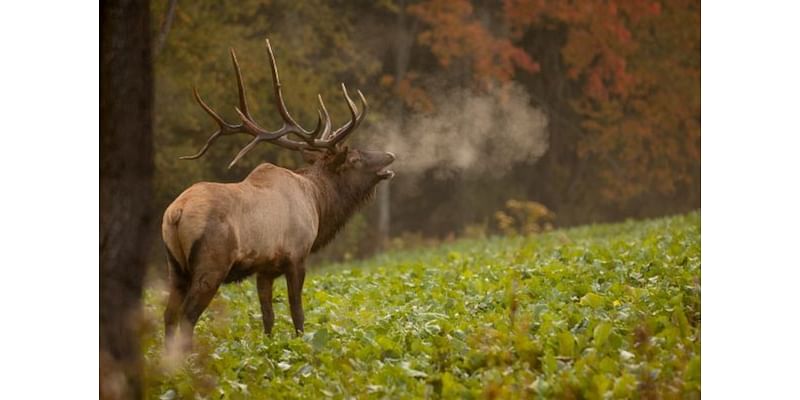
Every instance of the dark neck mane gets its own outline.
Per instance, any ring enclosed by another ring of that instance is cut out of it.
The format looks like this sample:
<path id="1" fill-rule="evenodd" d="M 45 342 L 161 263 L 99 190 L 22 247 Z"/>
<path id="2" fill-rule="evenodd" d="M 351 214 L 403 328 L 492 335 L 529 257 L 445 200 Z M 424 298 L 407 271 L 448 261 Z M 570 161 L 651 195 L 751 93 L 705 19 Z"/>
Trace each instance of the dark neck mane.
<path id="1" fill-rule="evenodd" d="M 313 182 L 315 190 L 315 197 L 319 214 L 319 228 L 317 237 L 310 251 L 316 252 L 330 242 L 345 225 L 352 215 L 363 205 L 370 200 L 374 192 L 375 184 L 365 188 L 352 185 L 338 175 L 323 170 L 315 166 L 312 166 L 295 171 Z"/>

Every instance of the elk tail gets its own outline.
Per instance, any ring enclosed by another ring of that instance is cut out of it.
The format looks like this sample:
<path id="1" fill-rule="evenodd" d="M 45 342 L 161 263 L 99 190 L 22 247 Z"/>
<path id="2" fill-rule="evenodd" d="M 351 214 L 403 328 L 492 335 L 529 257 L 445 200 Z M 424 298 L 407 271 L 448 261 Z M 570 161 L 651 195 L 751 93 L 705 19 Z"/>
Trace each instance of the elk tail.
<path id="1" fill-rule="evenodd" d="M 188 261 L 181 245 L 178 230 L 178 226 L 182 213 L 182 208 L 169 208 L 165 214 L 162 224 L 162 238 L 164 243 L 168 258 L 169 267 L 175 271 L 179 272 L 188 268 Z"/>

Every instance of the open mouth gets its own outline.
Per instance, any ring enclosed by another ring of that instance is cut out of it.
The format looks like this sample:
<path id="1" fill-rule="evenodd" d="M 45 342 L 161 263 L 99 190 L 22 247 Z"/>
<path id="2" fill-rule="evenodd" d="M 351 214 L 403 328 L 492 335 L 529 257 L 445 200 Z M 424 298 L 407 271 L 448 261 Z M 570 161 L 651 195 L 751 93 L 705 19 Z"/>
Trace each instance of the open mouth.
<path id="1" fill-rule="evenodd" d="M 393 171 L 389 169 L 384 169 L 377 173 L 377 176 L 381 179 L 392 179 L 395 175 L 394 171 Z"/>
<path id="2" fill-rule="evenodd" d="M 395 154 L 391 152 L 386 152 L 386 156 L 390 159 L 386 162 L 386 166 L 377 173 L 378 179 L 392 179 L 395 175 L 394 171 L 391 170 L 387 167 L 396 160 Z"/>

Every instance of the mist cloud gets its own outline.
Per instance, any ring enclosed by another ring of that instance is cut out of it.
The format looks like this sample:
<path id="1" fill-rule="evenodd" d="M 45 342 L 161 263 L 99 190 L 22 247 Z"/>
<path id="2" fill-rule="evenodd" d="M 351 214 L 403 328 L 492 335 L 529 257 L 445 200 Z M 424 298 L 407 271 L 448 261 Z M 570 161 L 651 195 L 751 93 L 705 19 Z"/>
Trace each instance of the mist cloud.
<path id="1" fill-rule="evenodd" d="M 523 162 L 532 163 L 539 159 L 548 148 L 547 119 L 542 111 L 531 106 L 529 97 L 525 90 L 515 82 L 480 94 L 464 89 L 451 89 L 434 96 L 435 113 L 429 114 L 410 114 L 404 120 L 392 119 L 380 121 L 374 124 L 375 133 L 372 146 L 394 152 L 399 157 L 393 166 L 397 173 L 412 179 L 432 170 L 435 177 L 447 177 L 456 174 L 487 174 L 499 176 L 507 172 L 513 165 Z"/>

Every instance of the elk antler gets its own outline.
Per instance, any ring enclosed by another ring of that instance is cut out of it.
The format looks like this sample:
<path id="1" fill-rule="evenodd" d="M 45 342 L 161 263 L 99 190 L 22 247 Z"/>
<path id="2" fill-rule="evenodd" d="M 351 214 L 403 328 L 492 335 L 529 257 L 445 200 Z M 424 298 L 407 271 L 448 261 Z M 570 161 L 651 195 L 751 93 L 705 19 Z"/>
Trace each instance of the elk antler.
<path id="1" fill-rule="evenodd" d="M 332 122 L 320 94 L 317 96 L 319 101 L 318 120 L 316 128 L 312 131 L 306 130 L 295 121 L 288 111 L 284 102 L 276 63 L 270 43 L 267 38 L 266 45 L 270 60 L 273 85 L 275 91 L 278 110 L 283 120 L 283 126 L 275 131 L 269 131 L 259 126 L 254 120 L 250 114 L 246 99 L 245 87 L 235 51 L 231 49 L 231 56 L 236 75 L 239 98 L 239 107 L 234 108 L 241 119 L 241 124 L 230 124 L 226 122 L 210 107 L 201 98 L 196 88 L 194 88 L 194 96 L 199 105 L 215 120 L 219 127 L 209 138 L 196 155 L 179 157 L 183 159 L 196 159 L 202 157 L 215 140 L 221 136 L 243 133 L 253 136 L 252 140 L 238 153 L 227 168 L 231 167 L 258 143 L 264 141 L 292 150 L 332 150 L 360 125 L 366 114 L 368 105 L 362 93 L 357 90 L 362 106 L 362 110 L 359 114 L 357 107 L 350 97 L 343 82 L 342 91 L 351 114 L 351 120 L 337 130 L 332 131 Z M 297 141 L 287 137 L 291 134 L 298 136 L 303 141 Z"/>

